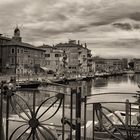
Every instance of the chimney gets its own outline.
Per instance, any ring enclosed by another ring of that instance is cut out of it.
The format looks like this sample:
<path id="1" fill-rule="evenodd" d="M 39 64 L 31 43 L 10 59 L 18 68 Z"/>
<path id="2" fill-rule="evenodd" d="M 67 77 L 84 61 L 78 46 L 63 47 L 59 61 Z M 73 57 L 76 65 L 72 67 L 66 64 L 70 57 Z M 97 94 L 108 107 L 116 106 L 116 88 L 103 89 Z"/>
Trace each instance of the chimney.
<path id="1" fill-rule="evenodd" d="M 85 48 L 87 48 L 87 44 L 85 42 Z"/>

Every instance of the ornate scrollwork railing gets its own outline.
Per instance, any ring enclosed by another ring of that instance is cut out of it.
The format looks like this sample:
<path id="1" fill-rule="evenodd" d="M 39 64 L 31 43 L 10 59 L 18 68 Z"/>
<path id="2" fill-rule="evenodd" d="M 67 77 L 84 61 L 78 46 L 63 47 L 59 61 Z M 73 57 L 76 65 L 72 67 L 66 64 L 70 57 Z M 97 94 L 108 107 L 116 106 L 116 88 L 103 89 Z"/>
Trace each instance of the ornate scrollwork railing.
<path id="1" fill-rule="evenodd" d="M 33 106 L 31 107 L 23 97 L 15 92 L 16 91 L 8 90 L 7 88 L 7 90 L 1 93 L 3 100 L 5 100 L 6 104 L 6 136 L 6 140 L 19 140 L 23 139 L 28 140 L 32 139 L 43 140 L 50 139 L 54 140 L 57 139 L 56 133 L 54 132 L 53 131 L 52 126 L 48 125 L 48 126 L 43 122 L 46 122 L 52 118 L 59 110 L 64 100 L 64 94 L 60 93 L 57 93 L 57 94 L 46 99 L 39 104 L 41 105 L 36 106 L 36 93 L 33 89 Z M 10 122 L 13 122 L 18 123 L 18 127 L 10 134 L 9 135 L 10 126 Z M 49 102 L 50 106 L 49 104 L 42 112 L 41 108 L 44 107 L 47 102 Z M 13 114 L 14 112 L 14 117 L 10 117 L 11 112 Z M 55 108 L 53 107 L 57 102 L 57 106 Z M 50 101 L 51 99 L 51 103 L 50 105 Z M 14 118 L 15 116 L 16 118 L 16 119 Z"/>
<path id="2" fill-rule="evenodd" d="M 76 112 L 81 112 L 80 107 L 81 90 L 77 95 L 77 89 L 75 90 L 71 90 L 70 94 L 65 93 L 56 91 L 46 90 L 42 90 L 45 92 L 53 92 L 55 93 L 50 96 L 44 96 L 44 99 L 39 102 L 35 102 L 38 96 L 36 89 L 23 89 L 25 90 L 27 95 L 28 95 L 27 91 L 32 92 L 32 99 L 31 96 L 29 101 L 25 98 L 19 93 L 18 94 L 19 90 L 10 90 L 7 88 L 3 90 L 1 90 L 1 114 L 2 116 L 0 120 L 1 120 L 1 125 L 2 127 L 3 118 L 5 118 L 4 129 L 5 137 L 4 135 L 3 140 L 49 140 L 54 140 L 58 139 L 58 138 L 60 134 L 60 139 L 64 140 L 66 137 L 72 139 L 72 134 L 73 128 L 68 126 L 69 131 L 68 129 L 67 135 L 65 135 L 66 132 L 65 127 L 66 123 L 64 118 L 66 118 L 65 115 L 65 110 L 66 106 L 65 101 L 65 97 L 68 96 L 70 97 L 70 101 L 69 110 L 71 112 L 69 120 L 70 120 L 69 124 L 72 124 L 73 120 L 73 116 L 72 114 L 75 110 L 77 119 L 74 120 L 80 120 L 79 116 L 81 115 Z M 75 137 L 80 138 L 80 122 L 76 121 L 74 125 L 75 125 L 76 135 Z M 61 114 L 57 120 L 61 119 L 59 124 L 53 124 L 53 119 L 55 115 L 56 117 L 58 112 L 58 115 L 60 110 Z M 73 102 L 73 96 L 75 93 L 76 97 L 76 103 Z M 73 106 L 75 103 L 78 109 L 74 109 L 74 111 L 73 110 Z M 57 132 L 56 127 L 59 127 L 59 133 Z M 4 111 L 4 106 L 6 106 L 6 108 Z M 77 100 L 79 101 L 77 104 Z"/>

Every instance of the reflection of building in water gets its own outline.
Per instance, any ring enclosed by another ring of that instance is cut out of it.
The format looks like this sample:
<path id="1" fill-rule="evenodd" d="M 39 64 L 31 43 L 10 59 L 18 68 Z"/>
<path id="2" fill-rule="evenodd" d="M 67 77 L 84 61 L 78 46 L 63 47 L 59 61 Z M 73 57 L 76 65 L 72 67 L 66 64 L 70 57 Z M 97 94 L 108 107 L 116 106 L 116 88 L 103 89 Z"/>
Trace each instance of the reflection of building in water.
<path id="1" fill-rule="evenodd" d="M 87 95 L 91 95 L 92 93 L 91 94 L 92 88 L 92 80 L 88 80 L 87 82 L 86 80 L 87 86 Z"/>
<path id="2" fill-rule="evenodd" d="M 47 92 L 36 90 L 38 91 L 21 91 L 17 93 L 22 96 L 23 99 L 27 102 L 30 107 L 32 107 L 33 103 L 33 94 L 35 94 L 35 103 L 37 107 L 39 104 L 42 104 L 40 103 L 46 99 L 51 96 L 49 92 Z M 19 102 L 24 108 L 28 108 L 27 107 L 23 101 L 22 102 L 21 98 L 16 97 L 16 100 L 19 101 Z"/>
<path id="3" fill-rule="evenodd" d="M 17 93 L 22 96 L 25 101 L 27 102 L 30 107 L 34 106 L 33 105 L 33 94 L 35 94 L 35 105 L 38 106 L 46 99 L 50 97 L 54 96 L 60 92 L 61 93 L 68 93 L 67 88 L 60 86 L 51 86 L 51 85 L 47 87 L 45 88 L 46 87 L 42 87 L 42 89 L 34 91 L 18 91 Z M 16 100 L 21 104 L 24 109 L 27 109 L 27 107 L 25 103 L 25 102 L 22 101 L 21 98 L 16 97 Z M 52 103 L 54 102 L 55 98 L 52 99 L 47 101 L 44 105 L 47 106 Z M 66 96 L 65 104 L 66 102 L 66 104 L 69 103 L 69 96 Z"/>
<path id="4" fill-rule="evenodd" d="M 128 75 L 124 75 L 120 76 L 113 76 L 108 78 L 108 81 L 111 82 L 119 83 L 123 82 L 124 83 L 128 82 L 128 77 L 129 79 Z"/>
<path id="5" fill-rule="evenodd" d="M 92 80 L 87 80 L 89 81 L 73 81 L 69 82 L 69 87 L 73 88 L 80 87 L 81 87 L 82 96 L 90 95 L 91 93 L 92 84 Z"/>
<path id="6" fill-rule="evenodd" d="M 134 63 L 134 69 L 135 73 L 140 73 L 140 59 L 133 59 Z"/>
<path id="7" fill-rule="evenodd" d="M 140 74 L 134 74 L 133 81 L 135 83 L 140 83 Z"/>
<path id="8" fill-rule="evenodd" d="M 105 78 L 96 78 L 95 80 L 94 78 L 93 85 L 95 87 L 106 87 L 108 83 L 108 80 Z"/>
<path id="9" fill-rule="evenodd" d="M 135 74 L 128 74 L 129 80 L 133 83 L 137 82 L 135 80 Z"/>
<path id="10" fill-rule="evenodd" d="M 83 91 L 82 89 L 82 93 L 85 97 L 85 95 L 91 95 L 92 84 L 92 80 L 87 80 L 89 81 L 82 81 L 82 87 Z"/>

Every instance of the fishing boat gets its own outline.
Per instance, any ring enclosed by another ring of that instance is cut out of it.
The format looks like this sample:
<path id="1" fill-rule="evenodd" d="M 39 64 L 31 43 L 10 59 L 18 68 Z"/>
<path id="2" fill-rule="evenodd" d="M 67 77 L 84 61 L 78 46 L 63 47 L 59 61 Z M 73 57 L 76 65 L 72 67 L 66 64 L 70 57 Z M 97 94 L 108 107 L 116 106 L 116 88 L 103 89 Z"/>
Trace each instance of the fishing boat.
<path id="1" fill-rule="evenodd" d="M 30 81 L 26 80 L 28 81 L 20 81 L 15 85 L 19 88 L 38 88 L 40 86 L 41 82 L 39 81 Z"/>

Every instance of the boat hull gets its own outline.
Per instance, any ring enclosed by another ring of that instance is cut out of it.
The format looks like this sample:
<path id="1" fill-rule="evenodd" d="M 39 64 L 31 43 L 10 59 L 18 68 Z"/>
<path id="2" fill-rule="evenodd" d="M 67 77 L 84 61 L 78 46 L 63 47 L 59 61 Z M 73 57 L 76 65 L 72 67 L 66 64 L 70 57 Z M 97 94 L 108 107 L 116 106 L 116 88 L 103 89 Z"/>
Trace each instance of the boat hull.
<path id="1" fill-rule="evenodd" d="M 28 83 L 24 82 L 26 83 L 20 83 L 16 86 L 19 86 L 21 88 L 38 88 L 40 86 L 40 82 L 26 82 Z"/>

